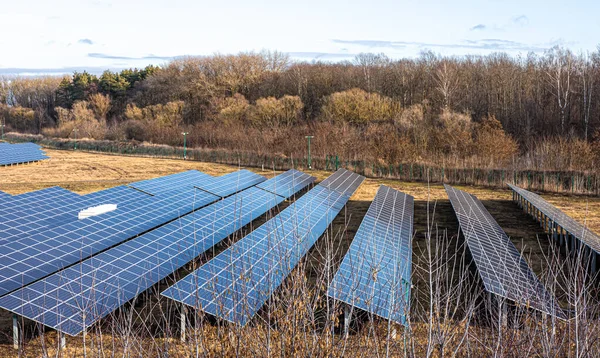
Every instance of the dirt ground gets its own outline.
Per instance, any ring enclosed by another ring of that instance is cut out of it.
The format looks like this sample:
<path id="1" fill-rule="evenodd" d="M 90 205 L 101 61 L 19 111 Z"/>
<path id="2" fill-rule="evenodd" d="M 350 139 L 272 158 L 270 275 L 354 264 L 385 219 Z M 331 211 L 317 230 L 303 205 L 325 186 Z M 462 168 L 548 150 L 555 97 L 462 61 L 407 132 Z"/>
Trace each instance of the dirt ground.
<path id="1" fill-rule="evenodd" d="M 37 163 L 7 167 L 0 167 L 0 190 L 13 194 L 18 194 L 53 186 L 59 186 L 82 194 L 132 182 L 194 169 L 213 175 L 222 175 L 239 169 L 232 166 L 179 160 L 132 157 L 68 151 L 47 150 L 50 159 Z M 343 215 L 338 216 L 334 222 L 333 231 L 343 230 L 347 223 L 347 230 L 341 243 L 340 256 L 344 254 L 360 224 L 379 186 L 383 184 L 411 195 L 415 197 L 414 240 L 413 250 L 423 250 L 428 222 L 428 217 L 440 231 L 447 230 L 448 236 L 455 236 L 458 231 L 458 224 L 443 186 L 393 180 L 367 179 L 352 197 Z M 540 257 L 549 244 L 537 223 L 521 211 L 512 200 L 511 190 L 505 189 L 492 189 L 480 187 L 466 187 L 458 185 L 457 188 L 467 191 L 477 196 L 513 241 L 519 250 L 523 249 L 525 256 L 536 273 L 542 270 Z M 600 198 L 559 194 L 542 194 L 543 197 L 579 221 L 584 222 L 595 232 L 600 232 Z M 0 331 L 8 338 L 10 319 L 8 312 L 0 312 Z M 332 173 L 316 171 L 311 173 L 320 181 Z M 269 177 L 277 173 L 253 168 L 248 169 Z M 0 341 L 8 344 L 3 336 Z"/>

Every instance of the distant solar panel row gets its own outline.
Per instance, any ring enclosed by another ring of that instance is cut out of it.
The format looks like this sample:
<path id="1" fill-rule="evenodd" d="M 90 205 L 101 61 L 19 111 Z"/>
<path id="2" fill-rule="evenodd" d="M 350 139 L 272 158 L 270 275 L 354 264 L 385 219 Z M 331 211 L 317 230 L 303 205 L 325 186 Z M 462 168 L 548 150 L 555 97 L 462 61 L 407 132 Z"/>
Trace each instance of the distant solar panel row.
<path id="1" fill-rule="evenodd" d="M 510 184 L 508 185 L 512 190 L 534 206 L 551 220 L 564 229 L 580 241 L 589 247 L 597 253 L 600 253 L 600 236 L 591 231 L 588 227 L 578 222 L 544 199 L 540 196 L 534 193 Z"/>
<path id="2" fill-rule="evenodd" d="M 357 232 L 348 251 L 343 260 L 328 289 L 328 295 L 331 297 L 379 316 L 405 325 L 410 306 L 410 294 L 413 220 L 414 212 L 414 198 L 410 196 L 385 186 L 380 187 Z"/>
<path id="3" fill-rule="evenodd" d="M 0 166 L 10 165 L 38 161 L 48 158 L 42 150 L 40 146 L 33 143 L 20 143 L 16 144 L 0 143 Z"/>
<path id="4" fill-rule="evenodd" d="M 130 203 L 123 204 L 115 211 L 81 220 L 16 238 L 10 242 L 0 246 L 0 296 L 28 284 L 108 248 L 159 226 L 215 201 L 220 198 L 205 191 L 191 188 L 185 191 L 166 192 Z M 231 177 L 238 178 L 237 174 L 233 173 L 224 176 L 220 179 L 224 187 L 231 187 Z M 231 194 L 252 184 L 239 183 L 239 187 L 229 189 Z"/>
<path id="5" fill-rule="evenodd" d="M 326 181 L 318 185 L 279 214 L 264 224 L 195 271 L 162 293 L 163 295 L 221 318 L 244 326 L 257 312 L 324 232 L 365 177 L 341 169 Z"/>
<path id="6" fill-rule="evenodd" d="M 256 188 L 251 188 L 224 199 L 108 250 L 67 269 L 63 270 L 3 297 L 0 301 L 1 307 L 71 335 L 75 335 L 179 268 L 283 201 L 284 197 Z M 276 183 L 280 190 L 293 194 L 311 183 L 315 179 L 299 172 L 291 171 L 264 182 L 268 188 Z M 299 186 L 294 178 L 299 176 L 305 178 Z M 236 186 L 231 181 L 228 185 Z"/>
<path id="7" fill-rule="evenodd" d="M 532 271 L 525 260 L 501 228 L 481 203 L 475 196 L 445 184 L 446 190 L 457 217 L 468 247 L 484 285 L 485 289 L 489 292 L 508 299 L 519 305 L 532 308 L 560 318 L 565 318 L 565 314 L 559 307 L 555 298 L 550 294 Z"/>

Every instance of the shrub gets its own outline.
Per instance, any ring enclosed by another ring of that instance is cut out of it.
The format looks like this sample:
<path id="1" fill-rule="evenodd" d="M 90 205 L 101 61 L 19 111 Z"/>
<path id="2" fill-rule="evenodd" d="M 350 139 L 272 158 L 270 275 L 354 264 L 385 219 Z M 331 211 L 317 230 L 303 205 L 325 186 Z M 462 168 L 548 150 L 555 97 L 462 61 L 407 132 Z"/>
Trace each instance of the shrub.
<path id="1" fill-rule="evenodd" d="M 287 96 L 287 95 L 279 99 L 273 97 L 261 98 L 257 100 L 255 105 L 251 106 L 248 117 L 249 121 L 254 125 L 259 126 L 275 126 L 279 125 L 286 126 L 292 125 L 300 121 L 303 107 L 301 99 L 297 96 Z"/>
<path id="2" fill-rule="evenodd" d="M 482 161 L 484 166 L 503 165 L 509 163 L 513 156 L 518 153 L 518 143 L 510 136 L 505 133 L 500 122 L 494 116 L 490 116 L 484 119 L 476 128 L 476 137 L 474 145 L 475 153 Z"/>
<path id="3" fill-rule="evenodd" d="M 364 125 L 371 122 L 378 121 L 389 121 L 394 119 L 401 111 L 399 103 L 389 98 L 376 93 L 370 93 L 360 89 L 356 88 L 346 91 L 334 93 L 324 98 L 324 103 L 321 109 L 321 119 L 332 122 L 343 122 L 358 125 Z"/>

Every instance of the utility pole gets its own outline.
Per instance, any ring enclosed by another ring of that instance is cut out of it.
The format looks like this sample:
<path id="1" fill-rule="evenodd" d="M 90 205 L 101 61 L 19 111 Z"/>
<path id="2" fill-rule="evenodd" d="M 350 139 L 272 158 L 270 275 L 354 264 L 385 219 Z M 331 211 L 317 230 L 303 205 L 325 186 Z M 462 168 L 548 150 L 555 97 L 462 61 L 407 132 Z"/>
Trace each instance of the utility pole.
<path id="1" fill-rule="evenodd" d="M 308 169 L 311 169 L 312 171 L 311 151 L 311 139 L 315 137 L 311 135 L 309 135 L 304 137 L 308 140 L 308 155 L 307 159 Z"/>
<path id="2" fill-rule="evenodd" d="M 187 159 L 187 155 L 185 154 L 187 154 L 186 141 L 187 134 L 189 134 L 189 132 L 182 132 L 182 133 L 184 137 L 184 156 L 183 154 L 184 160 Z"/>

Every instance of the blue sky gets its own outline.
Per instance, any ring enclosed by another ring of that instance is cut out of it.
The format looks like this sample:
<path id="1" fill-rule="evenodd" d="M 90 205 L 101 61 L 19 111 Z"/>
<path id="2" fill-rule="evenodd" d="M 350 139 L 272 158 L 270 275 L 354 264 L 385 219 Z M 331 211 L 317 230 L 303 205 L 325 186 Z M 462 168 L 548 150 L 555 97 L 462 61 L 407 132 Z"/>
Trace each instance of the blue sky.
<path id="1" fill-rule="evenodd" d="M 242 51 L 276 50 L 288 53 L 293 59 L 335 61 L 349 59 L 362 52 L 384 53 L 393 58 L 417 56 L 422 50 L 428 49 L 443 55 L 488 54 L 499 50 L 513 55 L 524 54 L 533 51 L 540 53 L 557 44 L 570 48 L 576 52 L 595 50 L 600 41 L 600 1 L 582 1 L 525 0 L 515 1 L 405 1 L 356 1 L 346 0 L 324 1 L 268 1 L 118 0 L 0 0 L 0 21 L 3 31 L 0 41 L 0 73 L 49 73 L 87 69 L 98 73 L 107 68 L 114 69 L 164 63 L 174 57 L 188 55 L 209 55 L 215 53 L 236 53 Z"/>

